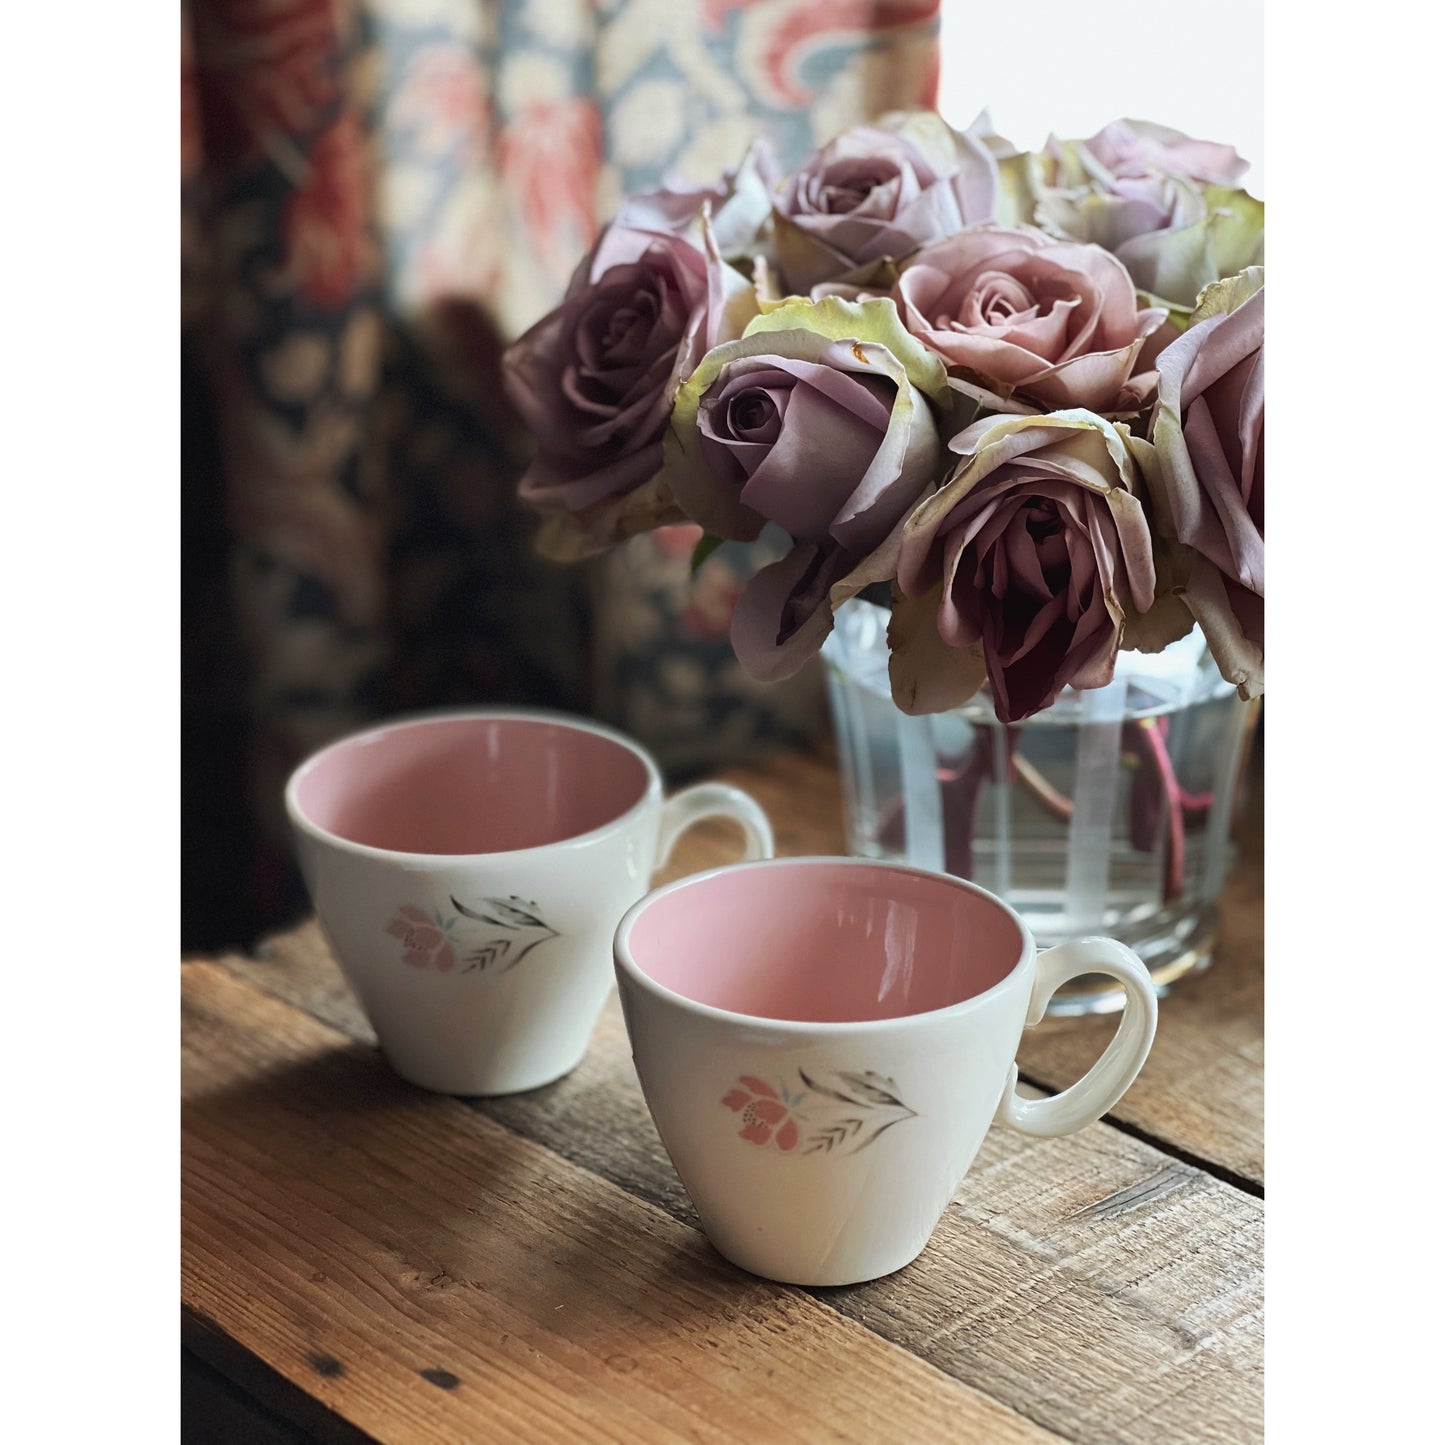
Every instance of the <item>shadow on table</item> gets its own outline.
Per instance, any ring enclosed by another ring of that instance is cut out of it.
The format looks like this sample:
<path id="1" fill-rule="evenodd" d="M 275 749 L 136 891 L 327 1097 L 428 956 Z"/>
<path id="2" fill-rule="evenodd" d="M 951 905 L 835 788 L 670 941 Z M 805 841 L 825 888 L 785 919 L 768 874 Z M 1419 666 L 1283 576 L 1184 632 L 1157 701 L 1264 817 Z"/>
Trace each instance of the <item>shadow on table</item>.
<path id="1" fill-rule="evenodd" d="M 322 1238 L 362 1230 L 383 1250 L 422 1272 L 449 1250 L 448 1236 L 474 1233 L 479 1198 L 517 1193 L 516 1177 L 527 1170 L 526 1144 L 502 1130 L 481 1141 L 469 1130 L 456 1128 L 459 1101 L 412 1086 L 393 1072 L 378 1048 L 339 1042 L 315 1053 L 277 1063 L 238 1082 L 192 1086 L 182 1104 L 182 1134 L 187 1173 L 193 1182 L 224 1185 L 227 1178 L 265 1179 L 267 1191 L 285 1204 L 301 1237 Z"/>

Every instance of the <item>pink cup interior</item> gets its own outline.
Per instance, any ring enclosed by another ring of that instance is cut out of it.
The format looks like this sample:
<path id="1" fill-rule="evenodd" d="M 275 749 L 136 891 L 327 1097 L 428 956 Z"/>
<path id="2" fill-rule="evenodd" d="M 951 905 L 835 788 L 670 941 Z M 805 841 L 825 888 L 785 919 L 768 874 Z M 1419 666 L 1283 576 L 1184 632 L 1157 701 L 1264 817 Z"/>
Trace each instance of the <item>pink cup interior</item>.
<path id="1" fill-rule="evenodd" d="M 390 851 L 442 855 L 492 853 L 537 847 L 586 834 L 626 814 L 647 794 L 649 771 L 633 750 L 597 733 L 558 722 L 509 717 L 457 717 L 402 724 L 345 739 L 322 752 L 299 771 L 292 796 L 300 812 L 311 824 L 350 842 Z"/>
<path id="2" fill-rule="evenodd" d="M 753 1017 L 809 1022 L 854 1022 L 897 1018 L 960 1004 L 1002 981 L 1021 960 L 1025 939 L 1015 918 L 991 899 L 957 883 L 908 870 L 825 861 L 770 862 L 689 881 L 649 902 L 637 916 L 626 939 L 633 962 L 648 978 L 690 1000 Z"/>

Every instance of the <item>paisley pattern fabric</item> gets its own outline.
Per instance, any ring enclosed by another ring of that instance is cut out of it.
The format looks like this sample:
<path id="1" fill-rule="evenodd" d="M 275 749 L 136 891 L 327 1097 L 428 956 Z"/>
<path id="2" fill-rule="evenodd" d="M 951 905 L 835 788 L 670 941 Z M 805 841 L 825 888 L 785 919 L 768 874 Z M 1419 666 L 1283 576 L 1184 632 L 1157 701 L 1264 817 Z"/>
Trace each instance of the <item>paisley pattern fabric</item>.
<path id="1" fill-rule="evenodd" d="M 771 738 L 803 738 L 823 725 L 818 679 L 763 689 L 742 678 L 726 640 L 727 611 L 741 581 L 737 559 L 717 553 L 693 584 L 686 528 L 643 537 L 587 568 L 560 569 L 535 557 L 513 490 L 527 447 L 498 385 L 500 347 L 556 302 L 573 268 L 623 194 L 670 177 L 702 181 L 738 159 L 752 135 L 767 132 L 787 164 L 853 121 L 890 108 L 934 103 L 939 0 L 182 0 L 183 638 L 187 856 L 229 859 L 221 877 L 187 879 L 188 908 L 239 920 L 213 927 L 230 941 L 300 902 L 279 809 L 284 776 L 304 753 L 377 715 L 433 705 L 521 702 L 595 712 L 635 732 L 677 772 L 717 764 Z"/>

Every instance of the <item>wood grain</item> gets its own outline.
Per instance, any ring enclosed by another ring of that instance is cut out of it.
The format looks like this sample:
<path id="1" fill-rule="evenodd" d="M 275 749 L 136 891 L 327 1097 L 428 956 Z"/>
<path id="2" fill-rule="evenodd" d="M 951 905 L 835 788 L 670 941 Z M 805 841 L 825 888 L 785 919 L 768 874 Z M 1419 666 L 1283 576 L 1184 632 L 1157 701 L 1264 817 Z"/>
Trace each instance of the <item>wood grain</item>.
<path id="1" fill-rule="evenodd" d="M 1254 1441 L 1259 1438 L 1262 1384 L 1262 1204 L 1233 1187 L 1102 1124 L 1062 1140 L 1040 1141 L 995 1128 L 921 1261 L 886 1281 L 819 1293 L 834 1309 L 1068 1439 L 1155 1442 L 1162 1440 Z M 635 1079 L 620 1012 L 613 1000 L 578 1071 L 553 1086 L 524 1095 L 471 1102 L 470 1107 L 689 1224 L 697 1219 L 657 1137 Z M 336 969 L 317 930 L 310 928 L 274 942 L 264 963 L 230 959 L 229 967 L 308 1008 L 323 1007 L 332 1022 L 360 1041 L 374 1038 L 353 1002 L 334 988 Z"/>
<path id="2" fill-rule="evenodd" d="M 201 1352 L 221 1332 L 348 1423 L 382 1441 L 963 1440 L 1047 1443 L 1050 1433 L 926 1364 L 801 1291 L 752 1279 L 719 1260 L 695 1231 L 455 1100 L 419 1093 L 379 1066 L 374 1052 L 211 964 L 192 963 L 183 974 L 183 1293 L 190 1346 Z"/>

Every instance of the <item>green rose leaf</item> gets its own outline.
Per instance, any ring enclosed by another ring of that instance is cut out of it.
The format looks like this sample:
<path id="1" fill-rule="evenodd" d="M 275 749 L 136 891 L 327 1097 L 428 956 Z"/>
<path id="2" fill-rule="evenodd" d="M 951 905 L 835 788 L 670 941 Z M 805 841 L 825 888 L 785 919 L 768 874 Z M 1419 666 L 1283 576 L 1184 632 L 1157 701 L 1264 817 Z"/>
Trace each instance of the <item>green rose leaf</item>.
<path id="1" fill-rule="evenodd" d="M 690 563 L 690 575 L 695 576 L 705 562 L 725 542 L 724 538 L 708 534 L 704 534 L 697 544 L 693 552 Z"/>

